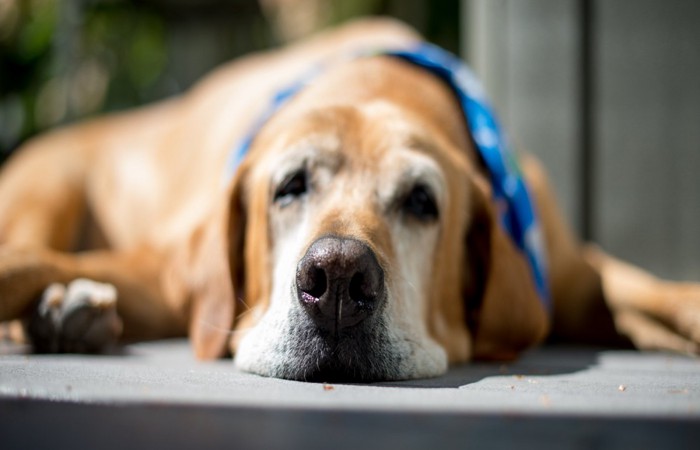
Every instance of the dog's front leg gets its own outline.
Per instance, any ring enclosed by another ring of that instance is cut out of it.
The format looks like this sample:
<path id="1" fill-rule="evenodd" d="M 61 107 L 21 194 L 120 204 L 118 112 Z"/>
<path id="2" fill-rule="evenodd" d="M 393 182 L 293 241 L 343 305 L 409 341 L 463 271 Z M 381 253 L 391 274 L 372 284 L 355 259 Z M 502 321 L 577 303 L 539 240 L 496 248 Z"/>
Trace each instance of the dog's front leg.
<path id="1" fill-rule="evenodd" d="M 186 330 L 186 298 L 176 295 L 177 291 L 165 285 L 162 258 L 156 252 L 143 250 L 123 253 L 105 251 L 70 254 L 41 249 L 19 249 L 4 246 L 0 251 L 0 322 L 20 318 L 26 320 L 29 336 L 38 351 L 99 351 L 112 343 L 121 335 L 129 340 L 184 335 Z"/>

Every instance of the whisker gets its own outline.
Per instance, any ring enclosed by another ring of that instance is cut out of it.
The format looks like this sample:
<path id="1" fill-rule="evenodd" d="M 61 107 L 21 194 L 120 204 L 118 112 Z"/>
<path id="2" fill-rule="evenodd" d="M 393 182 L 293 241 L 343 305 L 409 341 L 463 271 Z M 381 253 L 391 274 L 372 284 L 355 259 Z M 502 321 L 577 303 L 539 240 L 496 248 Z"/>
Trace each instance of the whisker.
<path id="1" fill-rule="evenodd" d="M 251 308 L 245 301 L 243 297 L 238 297 L 236 301 L 244 305 L 247 309 L 251 309 Z"/>
<path id="2" fill-rule="evenodd" d="M 220 327 L 210 322 L 203 319 L 199 319 L 198 323 L 210 329 L 220 333 L 225 334 L 229 336 L 233 336 L 237 334 L 251 330 L 251 329 L 255 327 L 249 327 L 241 329 L 237 329 L 233 330 Z"/>
<path id="3" fill-rule="evenodd" d="M 257 311 L 257 309 L 255 308 L 250 308 L 242 312 L 236 316 L 236 320 L 239 320 L 247 315 Z"/>
<path id="4" fill-rule="evenodd" d="M 396 275 L 401 281 L 405 282 L 408 287 L 415 293 L 419 293 L 418 288 L 407 278 L 401 274 L 400 273 Z"/>
<path id="5" fill-rule="evenodd" d="M 199 319 L 199 323 L 209 329 L 214 330 L 218 332 L 223 333 L 229 336 L 234 336 L 239 333 L 246 332 L 254 327 L 250 327 L 243 329 L 225 329 L 203 319 Z M 238 297 L 236 301 L 244 306 L 246 310 L 236 315 L 235 320 L 237 321 L 249 314 L 253 312 L 257 311 L 257 308 L 252 307 L 246 303 L 242 297 Z"/>

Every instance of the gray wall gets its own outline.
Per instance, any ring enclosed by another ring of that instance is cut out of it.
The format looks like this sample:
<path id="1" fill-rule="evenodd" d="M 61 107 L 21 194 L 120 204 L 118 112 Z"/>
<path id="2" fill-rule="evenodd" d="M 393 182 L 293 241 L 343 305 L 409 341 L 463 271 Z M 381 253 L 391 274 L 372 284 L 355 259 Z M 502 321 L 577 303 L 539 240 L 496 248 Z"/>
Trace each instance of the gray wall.
<path id="1" fill-rule="evenodd" d="M 568 219 L 580 232 L 588 219 L 590 237 L 614 254 L 669 278 L 700 280 L 700 2 L 692 0 L 590 0 L 586 17 L 583 0 L 465 0 L 463 4 L 463 46 L 465 55 L 484 82 L 513 140 L 518 146 L 539 156 L 548 168 Z M 586 193 L 590 196 L 590 211 L 581 206 Z M 590 160 L 590 171 L 583 171 L 581 161 Z M 586 81 L 590 90 L 581 90 Z"/>

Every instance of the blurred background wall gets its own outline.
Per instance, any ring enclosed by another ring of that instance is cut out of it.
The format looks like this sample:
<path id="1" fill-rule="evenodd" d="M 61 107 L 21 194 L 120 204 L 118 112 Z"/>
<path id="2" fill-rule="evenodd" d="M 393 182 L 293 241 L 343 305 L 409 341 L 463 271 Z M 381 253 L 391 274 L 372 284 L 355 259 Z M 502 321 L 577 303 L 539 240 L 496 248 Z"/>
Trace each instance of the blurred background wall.
<path id="1" fill-rule="evenodd" d="M 410 23 L 433 42 L 463 55 L 483 80 L 515 145 L 541 156 L 550 172 L 567 217 L 580 234 L 595 240 L 614 253 L 668 277 L 700 280 L 700 75 L 700 2 L 689 0 L 155 0 L 0 0 L 0 163 L 25 139 L 41 130 L 106 111 L 114 111 L 177 94 L 217 64 L 248 52 L 278 45 L 357 16 L 382 14 L 396 17 Z"/>
<path id="2" fill-rule="evenodd" d="M 463 3 L 463 48 L 484 82 L 514 142 L 539 156 L 547 164 L 568 219 L 580 232 L 613 253 L 669 278 L 700 280 L 700 2 L 693 0 L 468 0 Z"/>

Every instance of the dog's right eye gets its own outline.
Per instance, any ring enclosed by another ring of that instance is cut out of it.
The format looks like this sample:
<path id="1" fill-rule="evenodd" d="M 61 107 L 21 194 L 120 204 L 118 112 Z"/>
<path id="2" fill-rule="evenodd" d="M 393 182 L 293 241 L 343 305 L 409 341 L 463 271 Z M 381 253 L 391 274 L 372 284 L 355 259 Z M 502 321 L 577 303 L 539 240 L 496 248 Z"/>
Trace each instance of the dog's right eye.
<path id="1" fill-rule="evenodd" d="M 306 170 L 300 170 L 289 175 L 277 188 L 274 195 L 274 201 L 282 206 L 286 206 L 296 199 L 303 195 L 308 191 Z"/>
<path id="2" fill-rule="evenodd" d="M 433 221 L 438 218 L 439 214 L 437 203 L 434 195 L 428 187 L 422 184 L 419 184 L 412 189 L 403 201 L 402 208 L 404 212 L 421 221 L 426 222 Z"/>

